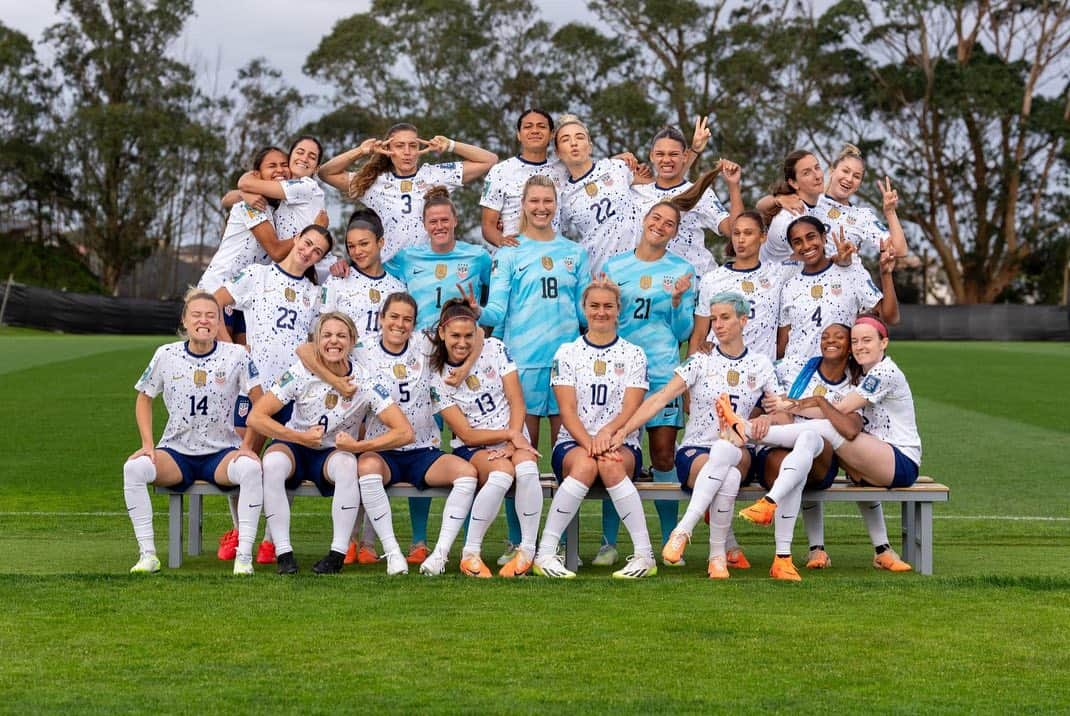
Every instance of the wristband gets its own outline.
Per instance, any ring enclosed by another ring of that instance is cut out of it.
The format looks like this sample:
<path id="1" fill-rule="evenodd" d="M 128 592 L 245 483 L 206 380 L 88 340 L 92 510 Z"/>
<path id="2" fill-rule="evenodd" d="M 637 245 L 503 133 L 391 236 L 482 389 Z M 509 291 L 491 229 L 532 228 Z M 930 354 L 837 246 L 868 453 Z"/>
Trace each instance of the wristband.
<path id="1" fill-rule="evenodd" d="M 451 138 L 447 147 L 447 152 L 452 153 L 454 152 L 456 144 L 455 140 L 452 139 Z"/>

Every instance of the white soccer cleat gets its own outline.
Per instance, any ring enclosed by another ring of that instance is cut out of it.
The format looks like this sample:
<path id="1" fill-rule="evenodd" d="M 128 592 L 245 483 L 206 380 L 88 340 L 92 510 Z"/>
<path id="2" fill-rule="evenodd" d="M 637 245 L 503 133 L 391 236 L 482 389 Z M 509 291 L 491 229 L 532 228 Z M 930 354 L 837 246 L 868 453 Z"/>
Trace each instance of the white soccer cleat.
<path id="1" fill-rule="evenodd" d="M 409 570 L 407 561 L 404 554 L 398 549 L 385 555 L 387 566 L 386 572 L 388 576 L 394 576 L 407 574 Z"/>
<path id="2" fill-rule="evenodd" d="M 615 545 L 603 544 L 592 561 L 593 566 L 612 566 L 619 560 L 619 554 Z"/>
<path id="3" fill-rule="evenodd" d="M 143 553 L 136 564 L 129 570 L 131 574 L 151 574 L 158 573 L 161 568 L 161 563 L 157 556 L 153 553 Z"/>
<path id="4" fill-rule="evenodd" d="M 237 555 L 235 558 L 233 568 L 233 574 L 242 576 L 253 575 L 254 573 L 253 563 L 251 555 L 247 556 Z"/>
<path id="5" fill-rule="evenodd" d="M 652 556 L 646 556 L 632 555 L 623 569 L 613 572 L 612 577 L 619 579 L 637 579 L 657 575 L 657 567 L 656 562 Z"/>
<path id="6" fill-rule="evenodd" d="M 433 551 L 421 564 L 419 568 L 420 573 L 429 576 L 436 576 L 444 574 L 447 562 L 446 558 Z"/>
<path id="7" fill-rule="evenodd" d="M 565 567 L 564 563 L 558 555 L 553 554 L 536 557 L 533 569 L 536 575 L 550 578 L 567 579 L 571 579 L 576 577 L 575 573 Z"/>

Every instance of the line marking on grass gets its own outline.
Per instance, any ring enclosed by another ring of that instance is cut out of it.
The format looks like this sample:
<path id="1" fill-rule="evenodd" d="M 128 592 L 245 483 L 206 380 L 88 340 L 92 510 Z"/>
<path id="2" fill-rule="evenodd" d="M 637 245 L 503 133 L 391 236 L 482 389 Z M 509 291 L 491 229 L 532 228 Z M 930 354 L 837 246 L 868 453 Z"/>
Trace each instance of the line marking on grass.
<path id="1" fill-rule="evenodd" d="M 1062 522 L 1070 522 L 1070 517 L 1035 516 L 1021 515 L 945 515 L 933 514 L 934 520 L 969 520 L 1014 521 Z M 115 511 L 81 512 L 18 511 L 2 511 L 0 517 L 128 517 L 127 513 Z M 858 519 L 858 515 L 844 514 L 825 514 L 824 519 Z M 291 517 L 316 517 L 323 516 L 327 513 L 308 513 L 292 512 Z M 169 512 L 154 512 L 154 516 L 166 517 Z"/>

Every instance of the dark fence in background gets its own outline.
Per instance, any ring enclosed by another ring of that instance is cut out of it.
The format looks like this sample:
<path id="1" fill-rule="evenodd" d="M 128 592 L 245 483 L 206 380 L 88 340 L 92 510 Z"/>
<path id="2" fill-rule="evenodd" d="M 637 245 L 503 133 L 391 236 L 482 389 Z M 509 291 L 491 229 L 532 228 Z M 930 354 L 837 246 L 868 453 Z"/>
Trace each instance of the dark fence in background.
<path id="1" fill-rule="evenodd" d="M 79 333 L 173 334 L 180 323 L 181 303 L 142 299 L 118 298 L 62 292 L 12 283 L 2 321 L 9 325 Z M 891 338 L 902 340 L 1070 340 L 1070 310 L 1064 306 L 1032 306 L 1002 304 L 996 305 L 933 306 L 901 305 L 901 323 L 891 329 Z M 0 284 L 1 291 L 7 284 Z"/>

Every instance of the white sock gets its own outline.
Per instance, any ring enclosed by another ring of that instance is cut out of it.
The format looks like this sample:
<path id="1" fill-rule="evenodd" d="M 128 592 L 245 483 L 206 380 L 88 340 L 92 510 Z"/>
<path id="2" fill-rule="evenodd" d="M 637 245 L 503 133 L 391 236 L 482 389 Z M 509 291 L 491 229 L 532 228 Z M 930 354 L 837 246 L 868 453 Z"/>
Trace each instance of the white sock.
<path id="1" fill-rule="evenodd" d="M 725 539 L 733 518 L 736 497 L 737 497 L 742 476 L 738 469 L 734 466 L 727 470 L 721 486 L 713 500 L 710 511 L 710 557 L 725 557 Z"/>
<path id="2" fill-rule="evenodd" d="M 730 526 L 726 535 L 726 550 L 730 550 L 739 549 L 740 546 L 734 534 L 734 529 Z"/>
<path id="3" fill-rule="evenodd" d="M 723 538 L 724 546 L 724 550 L 737 549 L 741 546 L 736 539 L 731 523 L 730 519 L 728 526 Z M 714 544 L 715 541 L 720 542 L 721 538 L 717 530 L 713 528 L 714 522 L 713 516 L 716 509 L 712 503 L 710 507 L 710 530 L 709 534 L 710 550 L 711 555 L 713 554 Z M 737 467 L 732 466 L 726 474 L 726 480 L 730 482 L 738 480 L 737 484 L 742 482 L 742 476 Z M 721 509 L 725 509 L 722 504 Z"/>
<path id="4" fill-rule="evenodd" d="M 443 557 L 447 557 L 451 548 L 471 509 L 478 482 L 477 478 L 464 476 L 456 479 L 444 504 L 442 523 L 434 551 Z"/>
<path id="5" fill-rule="evenodd" d="M 543 499 L 542 488 L 537 464 L 533 461 L 525 461 L 516 466 L 515 506 L 521 529 L 521 547 L 529 556 L 535 553 Z"/>
<path id="6" fill-rule="evenodd" d="M 858 502 L 857 505 L 870 536 L 874 548 L 889 543 L 882 507 L 880 502 Z"/>
<path id="7" fill-rule="evenodd" d="M 801 495 L 802 488 L 805 484 L 814 460 L 822 452 L 824 441 L 817 433 L 806 431 L 798 436 L 792 449 L 783 460 L 776 480 L 767 497 L 779 505 L 786 496 L 797 492 Z M 797 510 L 790 513 L 797 514 Z"/>
<path id="8" fill-rule="evenodd" d="M 295 467 L 285 453 L 277 451 L 265 454 L 262 459 L 263 471 L 263 484 L 265 520 L 271 531 L 271 540 L 275 545 L 277 555 L 292 552 L 290 541 L 290 505 L 285 488 L 285 482 Z"/>
<path id="9" fill-rule="evenodd" d="M 802 504 L 802 512 L 804 524 L 807 535 L 809 547 L 824 546 L 823 513 L 823 503 L 819 502 L 807 502 Z"/>
<path id="10" fill-rule="evenodd" d="M 730 469 L 737 465 L 742 456 L 741 450 L 725 440 L 717 440 L 711 449 L 708 460 L 697 477 L 687 509 L 677 525 L 677 529 L 691 534 L 695 526 L 711 505 Z M 712 529 L 714 514 L 711 508 L 711 529 Z M 736 489 L 738 493 L 738 480 Z M 723 535 L 721 539 L 723 546 Z"/>
<path id="11" fill-rule="evenodd" d="M 616 485 L 606 489 L 619 516 L 628 531 L 632 541 L 635 555 L 653 558 L 653 552 L 641 499 L 633 483 L 629 479 L 625 479 Z"/>
<path id="12" fill-rule="evenodd" d="M 156 480 L 156 468 L 148 456 L 144 455 L 123 464 L 123 488 L 125 501 L 139 547 L 141 554 L 155 554 L 152 505 L 147 485 Z"/>
<path id="13" fill-rule="evenodd" d="M 233 529 L 238 529 L 239 525 L 238 507 L 239 499 L 238 494 L 233 492 L 228 495 L 227 503 L 232 520 Z"/>
<path id="14" fill-rule="evenodd" d="M 770 426 L 768 433 L 760 442 L 762 444 L 786 448 L 790 448 L 794 446 L 799 435 L 807 431 L 815 433 L 828 442 L 835 449 L 840 447 L 846 440 L 834 427 L 831 422 L 826 419 L 815 419 L 786 425 L 778 425 Z"/>
<path id="15" fill-rule="evenodd" d="M 337 451 L 330 456 L 326 465 L 326 475 L 334 483 L 335 489 L 331 508 L 333 527 L 331 550 L 346 554 L 350 538 L 356 523 L 357 513 L 360 503 L 360 494 L 357 478 L 357 458 L 351 453 Z"/>
<path id="16" fill-rule="evenodd" d="M 555 493 L 547 516 L 538 550 L 539 556 L 556 554 L 559 542 L 563 533 L 577 513 L 587 493 L 589 488 L 570 476 L 566 476 Z"/>
<path id="17" fill-rule="evenodd" d="M 237 497 L 238 506 L 237 511 L 238 538 L 237 555 L 251 560 L 252 552 L 264 499 L 263 488 L 263 475 L 260 463 L 246 456 L 240 456 L 230 462 L 227 468 L 227 477 L 231 483 L 239 486 Z"/>
<path id="18" fill-rule="evenodd" d="M 359 477 L 359 487 L 366 514 L 366 524 L 370 523 L 370 529 L 379 539 L 385 554 L 401 551 L 396 539 L 392 522 L 392 513 L 388 497 L 383 484 L 383 476 L 379 474 L 368 474 Z M 365 532 L 365 539 L 370 539 L 370 533 Z"/>
<path id="19" fill-rule="evenodd" d="M 513 481 L 513 477 L 504 472 L 495 470 L 490 472 L 487 481 L 479 491 L 472 503 L 471 510 L 471 518 L 465 543 L 462 553 L 480 555 L 484 536 L 498 514 L 505 495 Z"/>
<path id="20" fill-rule="evenodd" d="M 360 544 L 374 547 L 375 541 L 377 534 L 366 505 L 362 505 L 363 518 L 363 524 L 361 529 Z M 363 500 L 363 492 L 362 497 Z"/>

